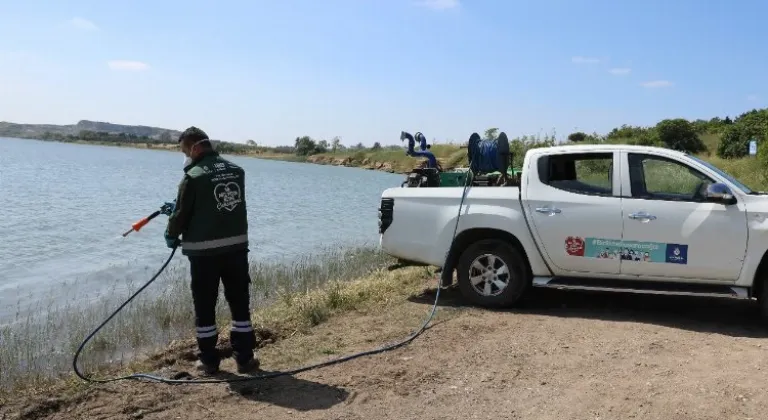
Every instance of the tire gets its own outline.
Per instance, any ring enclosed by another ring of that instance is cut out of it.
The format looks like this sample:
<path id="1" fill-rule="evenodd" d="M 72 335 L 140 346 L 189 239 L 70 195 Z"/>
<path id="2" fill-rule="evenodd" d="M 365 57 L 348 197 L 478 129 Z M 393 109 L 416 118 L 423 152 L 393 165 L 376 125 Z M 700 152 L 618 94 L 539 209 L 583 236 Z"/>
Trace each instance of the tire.
<path id="1" fill-rule="evenodd" d="M 476 242 L 467 247 L 461 255 L 457 265 L 458 286 L 463 296 L 473 304 L 488 308 L 498 308 L 511 307 L 521 299 L 530 286 L 532 279 L 526 260 L 516 248 L 503 241 L 495 239 L 489 239 Z M 478 269 L 478 265 L 487 267 L 490 262 L 489 257 L 494 258 L 496 271 L 482 273 Z M 483 276 L 487 276 L 474 285 L 471 279 Z M 508 270 L 502 270 L 505 265 Z"/>
<path id="2" fill-rule="evenodd" d="M 756 296 L 758 302 L 759 316 L 760 320 L 764 326 L 768 326 L 768 290 L 766 282 L 766 279 L 762 278 L 758 281 L 764 282 L 761 288 L 758 296 Z"/>

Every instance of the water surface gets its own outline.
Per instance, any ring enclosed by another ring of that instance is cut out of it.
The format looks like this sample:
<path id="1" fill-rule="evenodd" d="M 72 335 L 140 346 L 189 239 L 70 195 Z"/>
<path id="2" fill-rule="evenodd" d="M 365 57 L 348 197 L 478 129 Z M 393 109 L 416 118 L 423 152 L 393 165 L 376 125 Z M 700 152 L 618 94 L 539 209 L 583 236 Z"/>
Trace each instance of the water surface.
<path id="1" fill-rule="evenodd" d="M 0 321 L 22 316 L 30 305 L 49 298 L 82 302 L 127 282 L 145 282 L 169 254 L 162 236 L 167 218 L 161 215 L 140 231 L 121 237 L 134 221 L 152 212 L 164 202 L 172 200 L 182 175 L 183 155 L 177 152 L 0 138 L 0 188 L 5 199 L 0 220 Z M 381 192 L 386 188 L 401 185 L 402 175 L 350 168 L 275 161 L 229 156 L 245 169 L 252 259 L 271 260 L 285 257 L 293 258 L 331 246 L 375 245 L 377 240 L 377 209 Z M 185 258 L 178 252 L 173 264 L 185 264 Z"/>

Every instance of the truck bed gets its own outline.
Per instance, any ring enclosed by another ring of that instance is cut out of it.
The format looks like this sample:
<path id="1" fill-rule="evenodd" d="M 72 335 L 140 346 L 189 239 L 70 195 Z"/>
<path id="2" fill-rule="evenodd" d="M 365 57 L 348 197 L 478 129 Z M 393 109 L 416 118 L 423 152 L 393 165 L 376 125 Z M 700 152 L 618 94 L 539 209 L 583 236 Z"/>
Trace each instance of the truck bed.
<path id="1" fill-rule="evenodd" d="M 389 188 L 382 193 L 382 226 L 379 233 L 388 233 L 381 237 L 380 243 L 383 251 L 399 258 L 441 267 L 451 242 L 461 199 L 464 187 L 443 187 L 439 188 Z M 487 226 L 495 219 L 499 221 L 504 220 L 505 226 L 511 220 L 519 220 L 521 228 L 527 229 L 520 205 L 520 191 L 519 187 L 475 187 L 467 189 L 458 230 L 462 231 L 477 226 Z"/>

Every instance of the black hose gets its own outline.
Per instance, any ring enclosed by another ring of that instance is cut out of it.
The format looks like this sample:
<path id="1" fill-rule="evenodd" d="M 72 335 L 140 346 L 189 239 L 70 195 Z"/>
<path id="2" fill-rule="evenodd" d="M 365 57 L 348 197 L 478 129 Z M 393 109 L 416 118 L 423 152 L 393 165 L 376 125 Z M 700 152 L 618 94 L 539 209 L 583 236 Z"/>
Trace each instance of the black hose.
<path id="1" fill-rule="evenodd" d="M 173 258 L 177 248 L 175 246 L 167 259 L 158 271 L 153 275 L 151 279 L 135 292 L 95 329 L 85 339 L 74 354 L 73 363 L 73 369 L 78 377 L 88 382 L 97 383 L 106 383 L 131 379 L 142 379 L 169 384 L 194 384 L 242 382 L 273 378 L 283 376 L 292 376 L 299 373 L 348 361 L 364 356 L 377 354 L 396 349 L 409 343 L 426 330 L 427 326 L 436 313 L 441 287 L 440 282 L 436 290 L 436 296 L 430 312 L 421 327 L 404 340 L 375 349 L 357 353 L 331 360 L 310 365 L 292 370 L 271 372 L 267 374 L 224 379 L 169 379 L 146 373 L 135 373 L 123 376 L 104 379 L 98 379 L 87 377 L 78 369 L 77 362 L 80 354 L 87 343 L 118 313 L 141 292 L 159 277 Z M 470 171 L 468 171 L 463 190 L 451 243 L 446 254 L 446 260 L 443 267 L 447 267 L 447 259 L 456 236 L 461 212 L 470 180 Z"/>

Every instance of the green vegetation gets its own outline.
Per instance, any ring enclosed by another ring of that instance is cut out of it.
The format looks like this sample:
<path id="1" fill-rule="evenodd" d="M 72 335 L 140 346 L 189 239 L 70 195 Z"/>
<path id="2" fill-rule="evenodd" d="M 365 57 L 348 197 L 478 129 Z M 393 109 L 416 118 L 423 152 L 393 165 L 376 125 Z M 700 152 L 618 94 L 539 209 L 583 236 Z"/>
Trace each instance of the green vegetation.
<path id="1" fill-rule="evenodd" d="M 708 161 L 736 178 L 754 190 L 768 189 L 768 146 L 764 143 L 768 135 L 768 108 L 746 112 L 733 119 L 729 117 L 690 121 L 680 118 L 663 120 L 654 126 L 648 127 L 623 125 L 613 129 L 605 135 L 577 132 L 567 135 L 568 141 L 560 144 L 597 144 L 601 143 L 658 146 L 687 152 Z M 423 160 L 406 156 L 402 146 L 330 150 L 324 151 L 317 149 L 307 154 L 306 161 L 315 163 L 362 167 L 402 173 L 409 171 Z M 550 146 L 558 143 L 553 135 L 527 136 L 510 139 L 513 154 L 513 166 L 519 167 L 527 149 Z M 449 143 L 445 144 L 433 144 L 430 150 L 435 154 L 444 169 L 467 165 L 465 149 L 460 149 L 460 144 Z M 748 157 L 748 142 L 753 139 L 758 143 L 758 156 Z M 494 137 L 500 130 L 494 127 L 484 131 L 486 139 Z M 304 144 L 313 144 L 310 137 L 302 137 Z"/>
<path id="2" fill-rule="evenodd" d="M 762 145 L 768 135 L 768 108 L 750 110 L 732 119 L 728 116 L 690 121 L 682 118 L 665 119 L 650 127 L 624 125 L 614 128 L 606 134 L 576 132 L 568 134 L 566 143 L 558 142 L 555 135 L 524 136 L 511 139 L 514 166 L 519 168 L 528 149 L 560 144 L 605 143 L 659 146 L 683 151 L 696 155 L 722 169 L 754 190 L 768 189 L 768 147 Z M 253 156 L 259 158 L 356 167 L 400 173 L 406 173 L 423 163 L 423 159 L 406 156 L 402 145 L 383 146 L 377 142 L 367 148 L 360 142 L 350 147 L 343 145 L 340 138 L 316 140 L 307 135 L 296 137 L 292 145 L 272 147 L 259 145 L 253 139 L 241 144 L 214 140 L 217 150 L 225 154 Z M 81 121 L 74 126 L 26 125 L 0 122 L 0 136 L 8 136 L 37 139 L 135 147 L 175 149 L 178 131 L 142 126 L 128 126 L 86 121 Z M 433 140 L 430 150 L 434 153 L 444 170 L 467 165 L 466 152 L 459 143 L 441 143 Z M 758 142 L 758 155 L 754 158 L 747 156 L 750 139 Z M 483 131 L 485 138 L 495 138 L 501 130 L 497 126 Z"/>
<path id="3" fill-rule="evenodd" d="M 268 331 L 276 339 L 303 331 L 324 321 L 338 311 L 358 309 L 369 303 L 382 301 L 383 295 L 403 286 L 392 284 L 393 279 L 403 280 L 384 268 L 396 261 L 372 249 L 361 248 L 349 251 L 331 251 L 303 258 L 293 263 L 253 263 L 251 270 L 252 282 L 251 295 L 255 326 Z M 42 302 L 39 309 L 30 312 L 45 314 L 40 317 L 29 317 L 0 328 L 0 394 L 52 383 L 59 377 L 71 377 L 71 358 L 83 339 L 140 285 L 129 285 L 128 290 L 111 290 L 99 303 L 87 303 L 81 306 L 52 307 Z M 110 367 L 123 367 L 142 356 L 164 348 L 172 341 L 194 337 L 191 297 L 188 287 L 188 273 L 185 266 L 171 267 L 150 287 L 130 304 L 87 345 L 82 354 L 80 366 L 83 371 L 89 372 Z M 222 335 L 228 332 L 229 314 L 222 288 L 218 308 L 218 321 Z M 362 285 L 350 285 L 349 281 L 368 276 L 369 281 Z"/>
<path id="4" fill-rule="evenodd" d="M 768 109 L 752 109 L 732 119 L 716 117 L 706 120 L 700 119 L 692 121 L 680 118 L 666 119 L 650 127 L 624 125 L 614 128 L 606 134 L 576 132 L 568 135 L 566 144 L 603 143 L 648 145 L 666 147 L 695 154 L 724 169 L 732 175 L 741 179 L 746 176 L 746 185 L 759 186 L 764 182 L 764 172 L 768 171 L 768 147 L 759 147 L 758 159 L 738 160 L 747 156 L 749 140 L 755 139 L 760 146 L 768 135 Z M 383 146 L 377 142 L 368 148 L 360 142 L 353 146 L 345 146 L 338 137 L 317 140 L 305 135 L 295 138 L 293 144 L 274 147 L 260 145 L 254 140 L 238 143 L 213 140 L 218 150 L 225 154 L 246 155 L 262 158 L 350 166 L 404 173 L 419 165 L 421 160 L 406 156 L 402 145 Z M 177 147 L 175 140 L 181 132 L 173 130 L 141 126 L 129 126 L 81 120 L 77 125 L 66 126 L 17 124 L 0 122 L 0 136 L 139 147 L 172 149 Z M 445 170 L 466 164 L 466 153 L 458 143 L 432 141 L 431 149 Z M 513 166 L 519 166 L 526 151 L 531 148 L 558 144 L 555 135 L 535 135 L 510 139 L 514 155 Z M 496 137 L 502 129 L 494 127 L 483 131 L 486 138 Z"/>
<path id="5" fill-rule="evenodd" d="M 709 120 L 666 119 L 651 127 L 621 125 L 604 135 L 579 132 L 569 134 L 566 144 L 599 143 L 650 145 L 686 151 L 707 160 L 756 189 L 768 181 L 768 148 L 760 146 L 757 158 L 746 159 L 749 141 L 754 138 L 761 145 L 768 132 L 768 109 L 748 111 L 733 119 L 716 117 Z M 217 150 L 227 154 L 252 156 L 262 158 L 356 167 L 404 173 L 421 164 L 421 159 L 405 156 L 403 145 L 382 146 L 378 142 L 367 148 L 361 143 L 346 147 L 338 137 L 328 140 L 316 140 L 308 136 L 294 138 L 294 144 L 274 147 L 261 146 L 252 140 L 242 143 L 215 141 Z M 52 130 L 50 126 L 42 126 L 36 132 L 46 129 L 35 138 L 47 140 L 153 148 L 176 149 L 176 131 L 153 128 L 152 136 L 134 133 L 143 131 L 134 128 L 131 133 L 108 131 L 70 130 L 66 135 Z M 445 170 L 466 165 L 466 150 L 460 148 L 460 144 L 432 142 L 431 149 Z M 536 135 L 510 139 L 514 155 L 513 165 L 519 167 L 527 149 L 559 144 L 554 135 Z M 494 138 L 501 130 L 495 127 L 483 131 L 485 138 Z M 105 128 L 94 123 L 80 121 L 78 127 Z M 0 135 L 8 135 L 8 123 L 0 123 Z M 16 136 L 22 136 L 16 126 Z M 107 128 L 124 127 L 113 125 Z"/>

